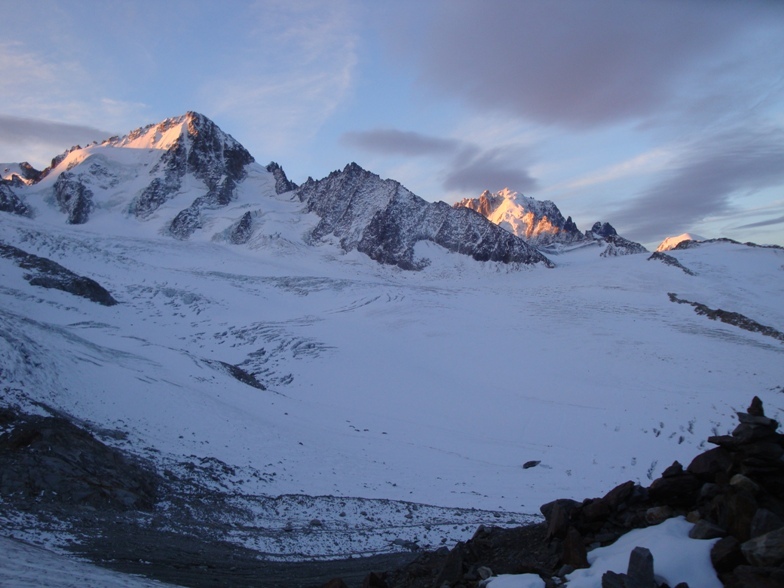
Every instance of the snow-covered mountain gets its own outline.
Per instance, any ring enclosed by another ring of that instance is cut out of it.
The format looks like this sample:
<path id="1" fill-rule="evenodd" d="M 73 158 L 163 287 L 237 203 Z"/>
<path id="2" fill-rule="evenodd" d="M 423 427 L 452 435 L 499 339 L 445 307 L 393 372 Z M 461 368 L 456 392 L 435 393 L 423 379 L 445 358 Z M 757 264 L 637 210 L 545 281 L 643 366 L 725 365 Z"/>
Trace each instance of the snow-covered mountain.
<path id="1" fill-rule="evenodd" d="M 683 241 L 704 241 L 705 238 L 692 233 L 683 233 L 679 235 L 666 237 L 659 245 L 656 250 L 657 252 L 668 251 L 675 248 Z"/>
<path id="2" fill-rule="evenodd" d="M 469 208 L 481 214 L 496 224 L 538 247 L 556 244 L 570 244 L 582 242 L 586 239 L 569 216 L 565 219 L 556 205 L 551 201 L 539 201 L 510 190 L 508 188 L 494 194 L 487 190 L 477 198 L 466 198 L 454 204 L 455 208 Z"/>
<path id="3" fill-rule="evenodd" d="M 282 168 L 274 162 L 265 167 L 256 164 L 246 149 L 200 113 L 191 113 L 140 128 L 123 137 L 116 137 L 85 147 L 76 146 L 52 161 L 52 165 L 28 182 L 5 180 L 0 189 L 0 210 L 20 215 L 51 218 L 59 212 L 68 224 L 87 224 L 95 216 L 132 217 L 125 232 L 142 223 L 176 239 L 191 239 L 198 231 L 200 239 L 225 239 L 242 246 L 251 241 L 263 215 L 255 206 L 261 198 L 294 192 L 287 200 L 303 202 L 305 209 L 293 202 L 287 208 L 292 219 L 313 212 L 319 217 L 308 238 L 312 243 L 334 235 L 344 251 L 357 249 L 381 263 L 397 265 L 405 269 L 422 269 L 429 260 L 415 257 L 416 244 L 426 240 L 477 260 L 519 264 L 553 264 L 523 240 L 509 235 L 479 215 L 452 209 L 443 203 L 428 203 L 392 180 L 384 180 L 354 164 L 319 181 L 310 180 L 300 188 L 287 178 Z"/>
<path id="4" fill-rule="evenodd" d="M 647 251 L 641 244 L 620 237 L 610 224 L 598 222 L 589 230 L 582 233 L 570 217 L 564 218 L 557 206 L 551 200 L 541 201 L 523 195 L 505 188 L 495 194 L 485 191 L 477 198 L 467 198 L 456 202 L 453 206 L 458 209 L 467 208 L 474 210 L 495 224 L 523 239 L 528 243 L 549 254 L 558 254 L 575 247 L 594 246 L 602 247 L 601 257 L 643 253 Z"/>
<path id="5" fill-rule="evenodd" d="M 157 555 L 142 541 L 188 539 L 182 553 L 197 553 L 211 541 L 269 559 L 301 559 L 374 554 L 451 544 L 472 535 L 478 524 L 517 524 L 537 516 L 539 506 L 555 498 L 598 496 L 624 480 L 651 481 L 675 459 L 687 464 L 709 435 L 727 433 L 753 394 L 764 400 L 768 416 L 782 420 L 784 251 L 723 241 L 703 243 L 661 254 L 598 258 L 595 247 L 564 248 L 554 268 L 520 239 L 471 210 L 426 203 L 395 182 L 353 166 L 295 187 L 277 164 L 259 165 L 238 143 L 200 115 L 189 114 L 59 156 L 36 182 L 0 184 L 6 206 L 0 214 L 0 368 L 0 530 L 94 557 L 103 548 L 109 561 L 147 561 Z M 618 249 L 629 248 L 608 224 L 597 224 L 587 238 Z M 105 457 L 100 476 L 90 472 L 91 452 Z M 46 484 L 56 473 L 59 492 Z"/>

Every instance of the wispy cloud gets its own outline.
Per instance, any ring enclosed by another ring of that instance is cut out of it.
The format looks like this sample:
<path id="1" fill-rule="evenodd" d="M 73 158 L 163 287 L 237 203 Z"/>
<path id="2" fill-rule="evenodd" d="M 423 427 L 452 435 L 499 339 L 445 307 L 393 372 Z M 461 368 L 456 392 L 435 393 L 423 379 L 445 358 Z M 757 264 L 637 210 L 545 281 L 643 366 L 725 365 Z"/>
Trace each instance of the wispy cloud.
<path id="1" fill-rule="evenodd" d="M 780 224 L 784 224 L 784 215 L 776 218 L 769 219 L 762 221 L 747 224 L 736 227 L 732 230 L 738 230 L 754 228 L 758 228 Z"/>
<path id="2" fill-rule="evenodd" d="M 487 189 L 495 191 L 508 187 L 520 191 L 535 190 L 539 185 L 524 166 L 525 149 L 518 145 L 507 145 L 488 148 L 483 148 L 478 144 L 453 138 L 446 138 L 427 135 L 416 132 L 393 129 L 379 129 L 367 131 L 345 133 L 341 139 L 344 144 L 359 150 L 381 155 L 412 158 L 425 157 L 441 159 L 441 186 L 446 191 L 458 194 L 462 197 L 476 195 Z"/>
<path id="3" fill-rule="evenodd" d="M 200 99 L 215 116 L 230 120 L 243 130 L 239 133 L 252 138 L 260 147 L 276 154 L 306 143 L 350 96 L 358 60 L 358 24 L 347 1 L 325 3 L 312 1 L 295 2 L 266 1 L 254 3 L 247 15 L 251 29 L 246 39 L 249 48 L 226 65 L 226 69 L 200 88 Z"/>
<path id="4" fill-rule="evenodd" d="M 618 211 L 614 218 L 635 238 L 644 242 L 690 229 L 695 224 L 708 218 L 732 213 L 733 205 L 731 200 L 784 182 L 784 129 L 772 128 L 763 131 L 740 129 L 705 138 L 694 144 L 674 171 Z"/>
<path id="5" fill-rule="evenodd" d="M 61 144 L 69 143 L 73 145 L 81 142 L 85 143 L 110 137 L 111 132 L 98 129 L 90 126 L 78 125 L 40 119 L 17 117 L 0 114 L 0 143 L 17 144 L 27 142 Z"/>
<path id="6" fill-rule="evenodd" d="M 614 181 L 620 179 L 662 171 L 673 164 L 674 154 L 669 148 L 657 148 L 623 161 L 609 166 L 576 179 L 552 186 L 548 190 L 576 190 L 590 186 Z"/>
<path id="7" fill-rule="evenodd" d="M 71 124 L 41 119 L 0 115 L 0 160 L 6 162 L 27 161 L 36 167 L 43 168 L 51 158 L 68 148 L 77 144 L 84 144 L 109 138 L 114 133 L 88 126 Z"/>

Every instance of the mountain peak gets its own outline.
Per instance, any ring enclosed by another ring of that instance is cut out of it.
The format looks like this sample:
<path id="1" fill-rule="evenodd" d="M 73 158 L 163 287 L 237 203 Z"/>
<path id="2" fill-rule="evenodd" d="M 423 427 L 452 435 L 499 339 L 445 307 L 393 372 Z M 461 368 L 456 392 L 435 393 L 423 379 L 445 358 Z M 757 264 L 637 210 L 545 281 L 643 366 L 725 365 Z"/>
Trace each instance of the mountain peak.
<path id="1" fill-rule="evenodd" d="M 705 238 L 692 233 L 683 233 L 677 236 L 670 236 L 665 238 L 659 245 L 656 250 L 658 252 L 671 250 L 678 246 L 681 242 L 688 241 L 704 241 Z"/>
<path id="2" fill-rule="evenodd" d="M 454 208 L 469 208 L 479 213 L 495 224 L 537 246 L 545 246 L 557 243 L 570 243 L 585 239 L 570 219 L 565 219 L 555 204 L 550 200 L 540 201 L 509 189 L 505 188 L 494 194 L 486 190 L 477 198 L 466 198 L 454 204 Z"/>

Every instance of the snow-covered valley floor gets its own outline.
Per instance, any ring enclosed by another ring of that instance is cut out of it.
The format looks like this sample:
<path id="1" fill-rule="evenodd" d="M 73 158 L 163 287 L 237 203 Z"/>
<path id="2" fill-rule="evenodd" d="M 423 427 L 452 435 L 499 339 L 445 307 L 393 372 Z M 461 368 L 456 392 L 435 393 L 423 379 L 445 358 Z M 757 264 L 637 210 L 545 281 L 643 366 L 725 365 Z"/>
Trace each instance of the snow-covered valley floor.
<path id="1" fill-rule="evenodd" d="M 337 557 L 406 548 L 406 541 L 432 547 L 469 537 L 479 523 L 520 524 L 551 499 L 599 496 L 622 481 L 634 480 L 646 485 L 674 460 L 686 463 L 705 447 L 706 437 L 734 429 L 734 416 L 755 394 L 763 400 L 768 415 L 781 421 L 784 410 L 784 343 L 700 316 L 689 305 L 672 303 L 667 294 L 738 313 L 784 331 L 784 251 L 720 243 L 670 253 L 696 276 L 640 255 L 603 259 L 593 246 L 554 257 L 557 268 L 514 268 L 475 261 L 429 245 L 419 249 L 433 263 L 420 273 L 379 265 L 358 252 L 344 254 L 334 245 L 305 246 L 276 231 L 272 212 L 266 237 L 247 249 L 217 243 L 92 232 L 84 227 L 46 226 L 24 218 L 3 217 L 0 240 L 58 263 L 105 286 L 120 303 L 107 308 L 67 293 L 31 286 L 12 262 L 0 258 L 0 376 L 5 404 L 41 413 L 39 402 L 113 434 L 103 441 L 154 461 L 160 468 L 211 467 L 213 488 L 233 494 L 249 515 L 226 530 L 225 539 L 277 558 Z M 229 364 L 255 375 L 267 390 L 252 387 L 230 376 Z M 291 541 L 284 538 L 291 528 L 310 530 Z M 0 523 L 19 532 L 20 527 L 0 514 Z"/>

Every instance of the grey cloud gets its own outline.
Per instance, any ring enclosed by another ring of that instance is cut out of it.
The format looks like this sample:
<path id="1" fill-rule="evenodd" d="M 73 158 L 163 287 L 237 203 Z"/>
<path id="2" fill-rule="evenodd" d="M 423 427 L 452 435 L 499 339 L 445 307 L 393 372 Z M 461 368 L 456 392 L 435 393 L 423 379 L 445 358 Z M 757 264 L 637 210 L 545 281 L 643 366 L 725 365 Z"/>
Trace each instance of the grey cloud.
<path id="1" fill-rule="evenodd" d="M 730 213 L 732 208 L 730 198 L 736 195 L 740 196 L 768 187 L 781 185 L 784 181 L 784 130 L 774 129 L 765 131 L 738 131 L 712 137 L 695 145 L 680 167 L 670 176 L 652 187 L 613 217 L 633 238 L 645 242 L 687 230 L 706 217 Z"/>
<path id="2" fill-rule="evenodd" d="M 415 132 L 390 129 L 380 129 L 376 130 L 345 133 L 340 140 L 350 146 L 386 155 L 418 156 L 450 154 L 456 152 L 460 145 L 460 141 L 429 136 Z"/>
<path id="3" fill-rule="evenodd" d="M 779 224 L 784 224 L 784 216 L 780 216 L 780 217 L 757 222 L 743 225 L 734 228 L 736 230 L 753 228 L 757 228 Z"/>
<path id="4" fill-rule="evenodd" d="M 101 140 L 109 137 L 111 133 L 87 126 L 69 124 L 39 119 L 9 116 L 0 114 L 0 143 L 12 145 L 46 144 L 63 148 L 69 147 L 79 143 L 86 143 L 96 140 Z"/>
<path id="5" fill-rule="evenodd" d="M 469 0 L 441 2 L 431 18 L 432 28 L 421 43 L 413 45 L 404 58 L 421 69 L 420 83 L 481 108 L 491 108 L 546 123 L 556 123 L 573 128 L 584 128 L 653 114 L 665 107 L 685 109 L 692 99 L 678 92 L 681 84 L 709 71 L 728 71 L 725 64 L 711 61 L 716 55 L 755 64 L 753 73 L 738 67 L 742 75 L 759 78 L 761 71 L 769 71 L 775 80 L 784 56 L 784 35 L 774 36 L 765 53 L 734 55 L 731 48 L 752 46 L 743 42 L 749 30 L 765 26 L 783 29 L 770 23 L 784 22 L 784 5 L 773 3 L 655 2 L 632 2 L 621 0 L 546 2 L 514 0 L 496 0 L 491 3 Z M 695 99 L 718 93 L 714 87 Z"/>
<path id="6" fill-rule="evenodd" d="M 460 155 L 453 160 L 443 182 L 443 186 L 446 190 L 462 192 L 472 195 L 480 193 L 485 190 L 497 191 L 504 188 L 509 188 L 515 191 L 531 191 L 536 189 L 538 185 L 536 180 L 530 176 L 523 167 L 514 163 L 511 159 L 516 150 L 499 148 L 482 152 L 476 147 L 470 146 L 463 149 Z"/>
<path id="7" fill-rule="evenodd" d="M 442 185 L 445 190 L 465 193 L 472 195 L 487 189 L 496 191 L 506 187 L 518 191 L 536 190 L 537 184 L 520 163 L 526 158 L 519 146 L 507 146 L 484 150 L 472 143 L 456 139 L 435 137 L 414 132 L 389 129 L 357 132 L 346 133 L 341 137 L 342 142 L 350 146 L 384 155 L 416 157 L 423 156 L 432 156 L 444 158 L 445 166 L 442 170 L 443 180 Z"/>

